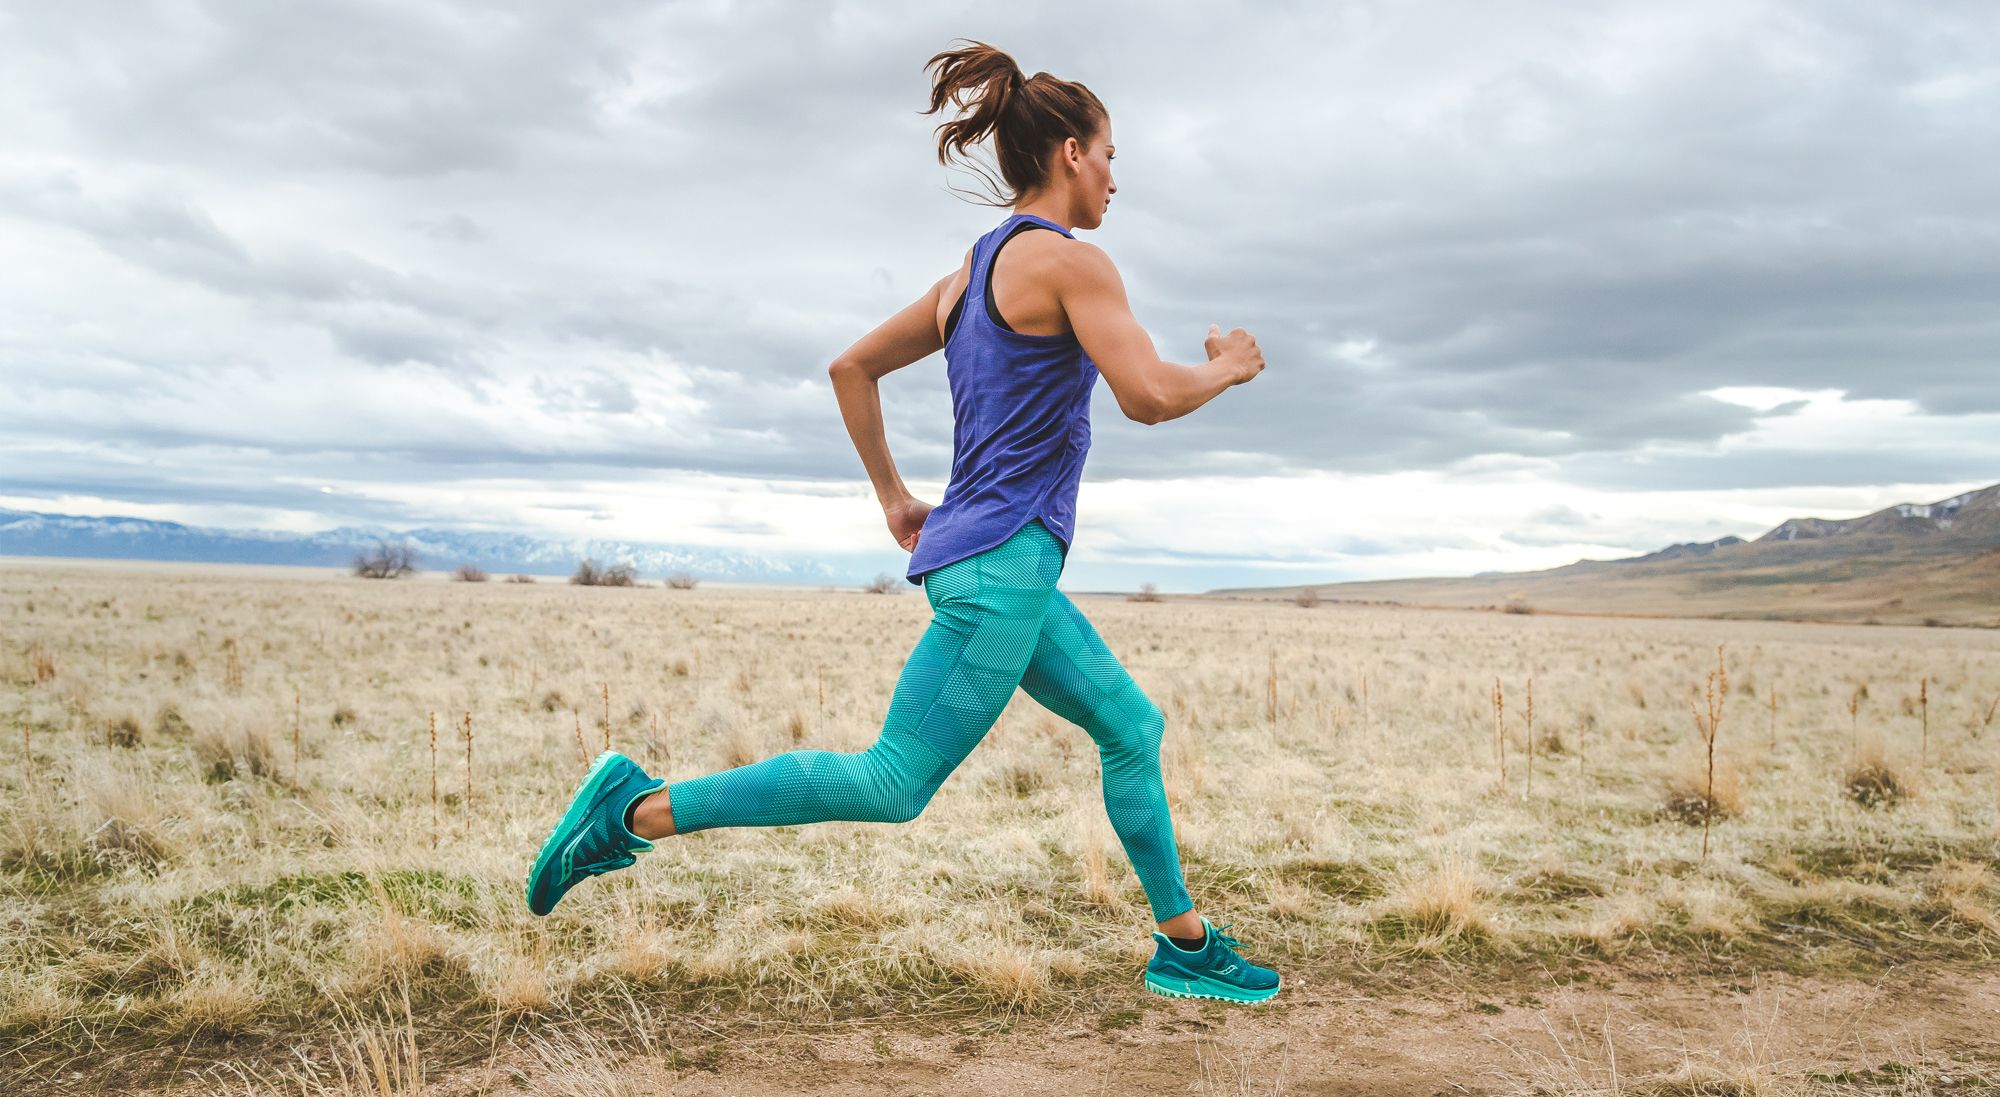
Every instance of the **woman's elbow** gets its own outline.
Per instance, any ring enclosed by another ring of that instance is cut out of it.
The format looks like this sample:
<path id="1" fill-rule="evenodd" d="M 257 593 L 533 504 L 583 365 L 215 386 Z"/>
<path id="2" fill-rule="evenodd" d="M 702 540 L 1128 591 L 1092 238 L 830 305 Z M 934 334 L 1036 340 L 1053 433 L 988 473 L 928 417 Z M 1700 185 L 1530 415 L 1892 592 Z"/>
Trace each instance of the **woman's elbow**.
<path id="1" fill-rule="evenodd" d="M 1121 410 L 1130 420 L 1148 425 L 1154 425 L 1168 418 L 1164 397 L 1157 392 L 1146 391 L 1127 395 L 1119 400 Z"/>

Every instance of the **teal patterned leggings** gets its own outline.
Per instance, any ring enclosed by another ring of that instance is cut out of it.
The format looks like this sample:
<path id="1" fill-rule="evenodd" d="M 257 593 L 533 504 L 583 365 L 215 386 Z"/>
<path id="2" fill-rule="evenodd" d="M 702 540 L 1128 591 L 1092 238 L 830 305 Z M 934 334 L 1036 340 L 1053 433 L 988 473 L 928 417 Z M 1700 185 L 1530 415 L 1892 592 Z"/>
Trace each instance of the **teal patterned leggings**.
<path id="1" fill-rule="evenodd" d="M 1077 607 L 1055 587 L 1063 565 L 1063 546 L 1037 518 L 998 546 L 927 573 L 923 585 L 935 616 L 902 669 L 879 740 L 863 752 L 796 749 L 755 763 L 669 784 L 669 802 L 677 834 L 731 826 L 781 826 L 831 820 L 905 822 L 917 817 L 946 778 L 990 730 L 1018 685 L 1047 709 L 1085 729 L 1099 747 L 1105 810 L 1147 895 L 1155 921 L 1165 921 L 1193 908 L 1182 875 L 1159 765 L 1164 716 L 1121 666 Z"/>

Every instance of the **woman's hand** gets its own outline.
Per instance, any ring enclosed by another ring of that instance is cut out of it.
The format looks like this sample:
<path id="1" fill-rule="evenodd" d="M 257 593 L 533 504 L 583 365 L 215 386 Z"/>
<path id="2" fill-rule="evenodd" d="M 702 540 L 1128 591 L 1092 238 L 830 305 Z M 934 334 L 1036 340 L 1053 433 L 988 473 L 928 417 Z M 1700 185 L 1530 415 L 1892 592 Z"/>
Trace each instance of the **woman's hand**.
<path id="1" fill-rule="evenodd" d="M 884 512 L 888 526 L 897 543 L 907 551 L 914 552 L 923 525 L 932 506 L 913 497 L 909 497 L 884 507 Z"/>

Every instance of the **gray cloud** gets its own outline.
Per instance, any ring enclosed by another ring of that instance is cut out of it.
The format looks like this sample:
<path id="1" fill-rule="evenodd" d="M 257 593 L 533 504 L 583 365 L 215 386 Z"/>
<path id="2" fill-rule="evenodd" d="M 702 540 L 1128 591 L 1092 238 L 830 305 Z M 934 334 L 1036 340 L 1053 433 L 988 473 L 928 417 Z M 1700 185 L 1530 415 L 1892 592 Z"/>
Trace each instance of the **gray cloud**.
<path id="1" fill-rule="evenodd" d="M 564 475 L 602 479 L 665 468 L 805 480 L 862 476 L 823 372 L 827 361 L 954 266 L 971 240 L 1003 214 L 950 200 L 931 145 L 921 61 L 962 34 L 1012 48 L 1025 66 L 1087 81 L 1112 108 L 1121 189 L 1100 232 L 1164 357 L 1192 362 L 1211 319 L 1257 332 L 1271 368 L 1188 418 L 1140 428 L 1100 388 L 1090 477 L 1156 479 L 1217 472 L 1463 470 L 1472 461 L 1543 460 L 1577 485 L 1745 487 L 1991 479 L 1995 450 L 1911 451 L 1862 434 L 1819 450 L 1713 448 L 1801 405 L 1757 411 L 1701 395 L 1720 386 L 1768 386 L 1907 400 L 1932 417 L 2000 412 L 2000 155 L 2000 20 L 1969 1 L 1894 12 L 1859 4 L 1270 5 L 1222 24 L 1200 7 L 1035 8 L 967 18 L 922 5 L 309 5 L 212 1 L 197 5 L 65 4 L 11 22 L 10 65 L 0 77 L 0 246 L 34 256 L 37 278 L 0 294 L 1 433 L 18 444 L 107 457 L 6 473 L 7 483 L 131 498 L 221 498 L 226 471 L 277 464 L 305 478 L 367 468 L 389 479 Z M 942 362 L 934 357 L 884 381 L 885 414 L 905 477 L 943 479 L 952 440 Z M 177 456 L 163 481 L 112 458 L 129 446 Z"/>

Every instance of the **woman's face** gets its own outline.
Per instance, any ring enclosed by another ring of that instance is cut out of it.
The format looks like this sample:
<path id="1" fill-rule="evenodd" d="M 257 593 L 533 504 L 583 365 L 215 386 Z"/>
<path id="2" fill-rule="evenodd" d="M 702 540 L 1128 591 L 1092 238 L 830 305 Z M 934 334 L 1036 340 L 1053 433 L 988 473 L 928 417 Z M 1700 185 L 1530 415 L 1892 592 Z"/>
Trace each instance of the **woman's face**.
<path id="1" fill-rule="evenodd" d="M 1115 155 L 1111 125 L 1107 119 L 1083 150 L 1079 160 L 1078 190 L 1076 216 L 1078 227 L 1095 229 L 1108 211 L 1110 197 L 1117 189 L 1112 175 L 1111 162 Z"/>

